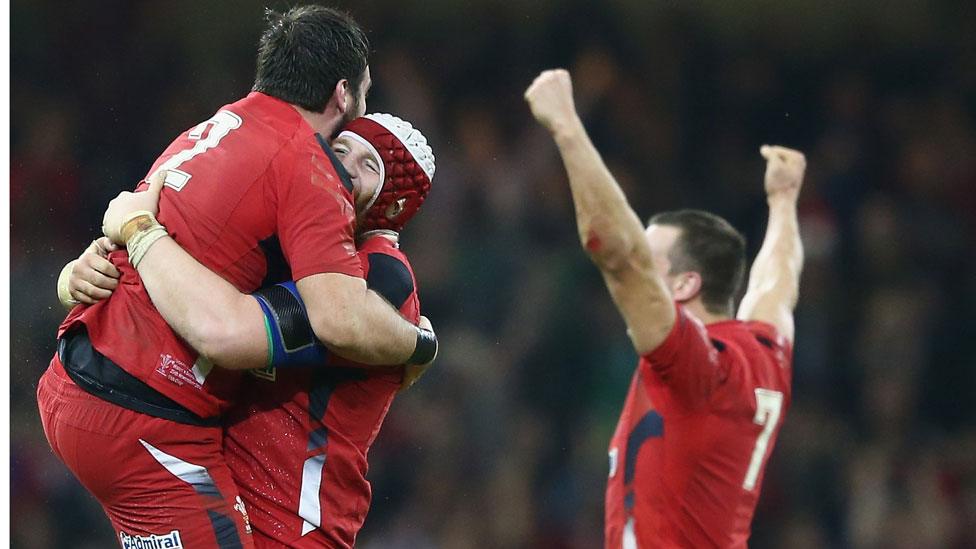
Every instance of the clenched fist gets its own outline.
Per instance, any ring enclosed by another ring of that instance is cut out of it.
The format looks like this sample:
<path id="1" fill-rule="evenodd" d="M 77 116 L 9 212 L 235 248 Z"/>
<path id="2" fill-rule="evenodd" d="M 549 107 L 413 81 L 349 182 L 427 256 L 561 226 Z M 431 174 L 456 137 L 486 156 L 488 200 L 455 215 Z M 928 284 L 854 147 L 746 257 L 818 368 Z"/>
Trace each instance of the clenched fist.
<path id="1" fill-rule="evenodd" d="M 542 72 L 528 88 L 524 95 L 535 118 L 553 134 L 557 134 L 569 124 L 578 118 L 574 104 L 571 77 L 565 69 L 555 69 Z"/>
<path id="2" fill-rule="evenodd" d="M 765 190 L 768 197 L 781 196 L 796 200 L 803 182 L 806 165 L 806 160 L 804 154 L 796 150 L 778 146 L 763 145 L 760 150 L 761 155 L 767 160 L 767 166 L 765 174 Z"/>

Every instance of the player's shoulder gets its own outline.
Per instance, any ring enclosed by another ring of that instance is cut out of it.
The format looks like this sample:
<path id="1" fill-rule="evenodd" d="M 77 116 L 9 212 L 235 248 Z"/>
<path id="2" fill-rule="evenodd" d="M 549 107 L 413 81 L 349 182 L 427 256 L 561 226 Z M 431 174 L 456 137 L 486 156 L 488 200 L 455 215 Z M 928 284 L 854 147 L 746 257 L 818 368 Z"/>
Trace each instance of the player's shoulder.
<path id="1" fill-rule="evenodd" d="M 266 124 L 281 133 L 289 137 L 294 133 L 297 128 L 301 127 L 304 120 L 298 111 L 289 104 L 281 100 L 259 92 L 253 92 L 235 102 L 225 106 L 220 110 L 227 110 L 236 113 L 250 121 L 261 124 Z"/>
<path id="2" fill-rule="evenodd" d="M 223 106 L 219 112 L 229 112 L 240 119 L 240 127 L 248 137 L 246 144 L 251 147 L 264 149 L 273 148 L 279 160 L 286 163 L 294 162 L 296 156 L 327 156 L 322 150 L 323 143 L 318 139 L 315 131 L 292 105 L 284 101 L 260 92 L 252 92 L 245 97 L 233 103 Z"/>
<path id="3" fill-rule="evenodd" d="M 708 325 L 708 333 L 713 345 L 719 352 L 720 358 L 725 364 L 731 376 L 741 375 L 755 383 L 770 384 L 781 390 L 780 385 L 788 385 L 791 374 L 792 349 L 788 341 L 771 325 L 764 322 L 732 320 L 713 324 Z"/>
<path id="4" fill-rule="evenodd" d="M 415 279 L 407 256 L 401 251 L 396 243 L 381 235 L 375 235 L 360 244 L 359 251 L 363 264 L 367 285 L 386 299 L 398 309 L 415 292 Z"/>
<path id="5" fill-rule="evenodd" d="M 745 321 L 733 319 L 709 324 L 706 327 L 709 337 L 716 341 L 732 342 L 741 346 L 752 347 L 757 345 L 772 350 L 789 348 L 789 342 L 774 326 L 768 323 L 759 321 Z"/>

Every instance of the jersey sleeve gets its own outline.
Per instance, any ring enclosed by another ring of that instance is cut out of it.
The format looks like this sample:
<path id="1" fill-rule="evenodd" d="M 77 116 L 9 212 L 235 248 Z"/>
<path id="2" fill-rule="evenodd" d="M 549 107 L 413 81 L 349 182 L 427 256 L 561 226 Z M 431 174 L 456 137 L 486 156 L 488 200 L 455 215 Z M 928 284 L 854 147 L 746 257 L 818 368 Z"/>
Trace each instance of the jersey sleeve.
<path id="1" fill-rule="evenodd" d="M 354 233 L 355 212 L 350 189 L 346 188 L 329 159 L 322 151 L 308 147 L 295 154 L 291 176 L 279 182 L 277 217 L 278 234 L 283 253 L 290 266 L 294 280 L 321 273 L 338 273 L 359 277 L 363 276 L 362 267 L 355 248 Z"/>
<path id="2" fill-rule="evenodd" d="M 654 350 L 643 356 L 642 366 L 646 368 L 644 379 L 652 383 L 664 386 L 671 401 L 685 411 L 692 411 L 706 404 L 712 388 L 720 374 L 719 351 L 714 347 L 703 325 L 679 306 L 676 313 L 675 324 L 665 340 Z"/>
<path id="3" fill-rule="evenodd" d="M 367 254 L 368 269 L 366 279 L 368 287 L 383 297 L 399 310 L 414 291 L 413 279 L 408 268 L 400 259 L 384 253 L 375 252 Z"/>

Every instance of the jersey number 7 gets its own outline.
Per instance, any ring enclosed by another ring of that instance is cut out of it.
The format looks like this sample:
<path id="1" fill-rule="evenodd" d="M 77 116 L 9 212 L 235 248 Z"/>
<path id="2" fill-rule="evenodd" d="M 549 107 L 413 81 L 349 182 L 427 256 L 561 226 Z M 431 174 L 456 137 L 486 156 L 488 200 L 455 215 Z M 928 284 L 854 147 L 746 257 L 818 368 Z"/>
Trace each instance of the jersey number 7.
<path id="1" fill-rule="evenodd" d="M 742 485 L 743 489 L 750 491 L 754 489 L 766 454 L 771 436 L 779 420 L 783 402 L 783 396 L 781 392 L 757 387 L 755 391 L 757 407 L 753 422 L 764 427 L 756 441 L 748 469 Z"/>

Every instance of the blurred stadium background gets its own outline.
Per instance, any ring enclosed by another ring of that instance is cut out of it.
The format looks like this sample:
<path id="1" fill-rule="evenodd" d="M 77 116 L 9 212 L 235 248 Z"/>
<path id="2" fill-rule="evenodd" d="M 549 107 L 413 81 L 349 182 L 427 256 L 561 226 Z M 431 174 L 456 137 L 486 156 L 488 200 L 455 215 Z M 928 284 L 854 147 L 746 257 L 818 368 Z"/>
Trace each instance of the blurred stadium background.
<path id="1" fill-rule="evenodd" d="M 374 500 L 359 546 L 371 548 L 590 548 L 600 546 L 607 447 L 636 359 L 597 273 L 578 248 L 565 176 L 551 142 L 532 121 L 521 94 L 540 69 L 565 65 L 575 77 L 577 101 L 595 141 L 641 215 L 679 207 L 703 207 L 725 216 L 748 234 L 754 254 L 766 222 L 759 144 L 780 143 L 806 150 L 810 168 L 801 208 L 807 259 L 797 317 L 794 402 L 767 473 L 752 539 L 753 547 L 976 547 L 976 99 L 976 8 L 967 1 L 587 2 L 405 0 L 343 3 L 368 30 L 373 44 L 371 111 L 393 112 L 417 124 L 431 140 L 438 164 L 433 195 L 402 239 L 420 279 L 422 302 L 444 344 L 438 364 L 417 388 L 396 402 L 370 458 Z M 63 316 L 53 290 L 60 265 L 78 254 L 97 233 L 104 204 L 120 190 L 131 188 L 173 136 L 249 90 L 264 1 L 69 2 L 14 0 L 11 9 L 11 504 L 13 548 L 101 548 L 115 544 L 107 519 L 47 448 L 35 410 L 35 384 L 53 352 L 55 328 Z"/>

